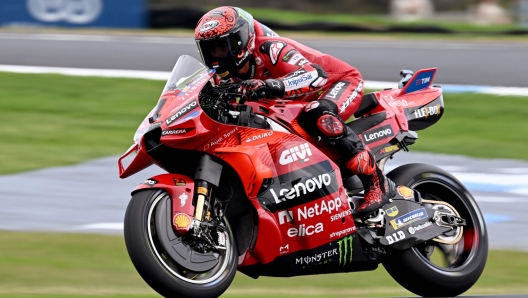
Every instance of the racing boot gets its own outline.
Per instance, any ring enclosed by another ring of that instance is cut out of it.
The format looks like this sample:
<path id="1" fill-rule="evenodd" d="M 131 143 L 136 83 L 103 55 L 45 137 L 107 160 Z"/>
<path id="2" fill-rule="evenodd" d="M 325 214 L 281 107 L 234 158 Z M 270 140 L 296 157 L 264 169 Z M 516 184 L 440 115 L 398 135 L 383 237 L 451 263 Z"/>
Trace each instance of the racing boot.
<path id="1" fill-rule="evenodd" d="M 377 165 L 374 157 L 371 152 L 366 149 L 360 151 L 349 160 L 345 164 L 347 168 L 356 174 L 362 182 L 364 189 L 364 201 L 357 209 L 357 215 L 362 218 L 377 210 L 387 203 L 389 199 L 395 195 L 395 183 L 388 179 Z"/>

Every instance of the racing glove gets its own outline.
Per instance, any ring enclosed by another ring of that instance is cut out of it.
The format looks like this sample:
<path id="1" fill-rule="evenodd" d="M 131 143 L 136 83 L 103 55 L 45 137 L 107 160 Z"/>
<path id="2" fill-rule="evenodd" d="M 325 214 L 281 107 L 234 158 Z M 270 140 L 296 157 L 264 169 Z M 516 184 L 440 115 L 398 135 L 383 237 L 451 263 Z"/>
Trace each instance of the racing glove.
<path id="1" fill-rule="evenodd" d="M 239 92 L 249 100 L 256 100 L 265 98 L 269 98 L 284 97 L 285 87 L 282 81 L 275 79 L 269 79 L 264 81 L 257 79 L 249 79 L 251 80 L 246 80 L 240 83 Z"/>

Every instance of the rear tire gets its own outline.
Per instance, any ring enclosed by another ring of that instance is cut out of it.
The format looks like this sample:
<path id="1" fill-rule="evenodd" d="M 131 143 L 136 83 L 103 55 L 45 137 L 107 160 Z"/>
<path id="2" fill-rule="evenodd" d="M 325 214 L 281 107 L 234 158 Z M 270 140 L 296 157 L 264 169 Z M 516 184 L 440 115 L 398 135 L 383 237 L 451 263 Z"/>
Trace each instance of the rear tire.
<path id="1" fill-rule="evenodd" d="M 448 245 L 430 241 L 402 251 L 394 251 L 384 259 L 382 263 L 391 276 L 401 285 L 411 292 L 421 296 L 456 296 L 463 293 L 473 286 L 480 276 L 485 267 L 488 251 L 488 240 L 484 220 L 476 202 L 467 189 L 453 176 L 447 172 L 435 166 L 424 164 L 409 164 L 397 168 L 386 175 L 398 185 L 403 185 L 418 190 L 424 199 L 430 200 L 443 201 L 452 205 L 467 222 L 462 234 L 462 238 L 455 244 Z M 445 254 L 445 266 L 437 264 L 431 260 L 431 255 L 437 248 Z"/>
<path id="2" fill-rule="evenodd" d="M 134 194 L 127 208 L 124 221 L 124 233 L 126 246 L 130 257 L 136 269 L 141 276 L 156 292 L 165 297 L 218 297 L 229 287 L 235 275 L 238 261 L 237 246 L 234 240 L 231 230 L 229 230 L 228 248 L 218 265 L 205 273 L 194 273 L 183 269 L 165 253 L 160 245 L 156 245 L 156 236 L 151 226 L 156 223 L 152 218 L 155 214 L 154 210 L 162 200 L 171 200 L 167 192 L 156 190 L 141 190 Z"/>

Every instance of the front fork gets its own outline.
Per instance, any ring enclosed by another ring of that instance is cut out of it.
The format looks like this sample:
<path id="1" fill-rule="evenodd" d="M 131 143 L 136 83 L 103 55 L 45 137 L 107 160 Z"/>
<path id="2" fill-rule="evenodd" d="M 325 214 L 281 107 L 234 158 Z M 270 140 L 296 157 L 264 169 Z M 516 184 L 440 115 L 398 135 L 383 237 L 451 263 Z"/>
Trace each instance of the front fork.
<path id="1" fill-rule="evenodd" d="M 213 186 L 217 186 L 218 188 L 222 171 L 222 165 L 212 159 L 212 157 L 208 155 L 203 155 L 199 162 L 195 174 L 195 197 L 193 201 L 195 205 L 194 221 L 195 233 L 199 233 L 202 222 L 211 220 L 211 213 L 210 209 L 214 202 L 211 202 L 211 195 Z"/>

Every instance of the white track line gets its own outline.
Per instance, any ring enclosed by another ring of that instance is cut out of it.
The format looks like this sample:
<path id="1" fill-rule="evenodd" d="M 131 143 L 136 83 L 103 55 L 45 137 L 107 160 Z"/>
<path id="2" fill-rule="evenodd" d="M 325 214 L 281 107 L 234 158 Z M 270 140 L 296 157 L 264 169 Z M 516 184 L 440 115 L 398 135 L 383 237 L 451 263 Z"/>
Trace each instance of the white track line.
<path id="1" fill-rule="evenodd" d="M 103 77 L 126 78 L 133 78 L 155 80 L 167 80 L 171 72 L 153 71 L 125 70 L 99 69 L 71 68 L 53 67 L 28 66 L 8 65 L 0 65 L 0 72 L 27 73 L 36 73 L 41 74 L 45 73 L 52 74 L 57 74 L 73 76 L 92 76 Z M 444 92 L 448 93 L 453 92 L 457 93 L 462 92 L 468 92 L 499 95 L 528 96 L 528 88 L 516 87 L 471 86 L 463 85 L 441 85 Z M 366 80 L 364 88 L 378 90 L 388 88 L 397 88 L 397 83 L 393 82 L 372 81 Z"/>

